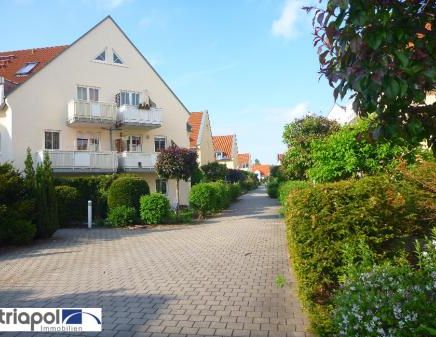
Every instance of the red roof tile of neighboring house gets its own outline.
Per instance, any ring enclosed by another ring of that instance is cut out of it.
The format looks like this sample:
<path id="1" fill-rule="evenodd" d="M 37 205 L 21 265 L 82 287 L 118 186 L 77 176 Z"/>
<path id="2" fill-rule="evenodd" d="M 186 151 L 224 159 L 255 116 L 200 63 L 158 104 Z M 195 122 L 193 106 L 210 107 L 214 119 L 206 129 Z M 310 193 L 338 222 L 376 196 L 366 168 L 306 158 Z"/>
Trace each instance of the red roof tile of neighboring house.
<path id="1" fill-rule="evenodd" d="M 191 130 L 189 138 L 190 142 L 190 147 L 192 148 L 197 146 L 197 142 L 202 121 L 203 116 L 203 112 L 191 112 L 188 122 L 191 126 Z"/>
<path id="2" fill-rule="evenodd" d="M 250 162 L 250 157 L 251 157 L 250 153 L 244 153 L 242 154 L 238 154 L 238 160 L 239 166 L 241 166 L 245 164 L 249 164 Z"/>
<path id="3" fill-rule="evenodd" d="M 235 135 L 228 135 L 224 136 L 213 136 L 213 143 L 215 152 L 219 151 L 222 152 L 224 157 L 230 159 L 232 159 L 234 137 L 234 136 Z"/>
<path id="4" fill-rule="evenodd" d="M 263 177 L 267 177 L 270 176 L 270 165 L 260 164 L 254 164 L 252 167 L 251 171 L 254 172 L 259 171 Z"/>
<path id="5" fill-rule="evenodd" d="M 68 47 L 67 45 L 63 46 L 59 46 L 12 51 L 0 52 L 0 76 L 5 78 L 12 83 L 19 84 L 24 82 L 44 67 L 48 63 Z M 37 64 L 28 75 L 24 75 L 20 76 L 15 74 L 23 67 L 30 62 L 37 62 Z"/>

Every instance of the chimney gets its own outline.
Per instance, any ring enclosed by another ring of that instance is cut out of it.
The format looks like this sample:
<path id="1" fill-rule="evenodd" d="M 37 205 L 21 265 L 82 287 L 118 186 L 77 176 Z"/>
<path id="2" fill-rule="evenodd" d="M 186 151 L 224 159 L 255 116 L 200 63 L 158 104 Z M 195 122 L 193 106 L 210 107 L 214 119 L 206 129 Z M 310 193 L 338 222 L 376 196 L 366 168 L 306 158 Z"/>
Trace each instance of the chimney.
<path id="1" fill-rule="evenodd" d="M 4 82 L 4 78 L 0 76 L 0 109 L 2 109 L 4 105 L 5 101 L 5 95 Z"/>

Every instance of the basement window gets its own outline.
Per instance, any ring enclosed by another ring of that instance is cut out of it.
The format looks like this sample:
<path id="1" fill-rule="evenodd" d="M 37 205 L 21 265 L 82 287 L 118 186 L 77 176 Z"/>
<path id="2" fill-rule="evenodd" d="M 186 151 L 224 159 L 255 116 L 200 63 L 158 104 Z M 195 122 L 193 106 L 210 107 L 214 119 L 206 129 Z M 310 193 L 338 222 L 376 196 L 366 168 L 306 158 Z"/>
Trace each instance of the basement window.
<path id="1" fill-rule="evenodd" d="M 16 74 L 18 76 L 23 76 L 27 75 L 37 66 L 38 62 L 28 62 L 30 63 L 26 63 L 25 66 L 24 66 L 17 71 Z"/>

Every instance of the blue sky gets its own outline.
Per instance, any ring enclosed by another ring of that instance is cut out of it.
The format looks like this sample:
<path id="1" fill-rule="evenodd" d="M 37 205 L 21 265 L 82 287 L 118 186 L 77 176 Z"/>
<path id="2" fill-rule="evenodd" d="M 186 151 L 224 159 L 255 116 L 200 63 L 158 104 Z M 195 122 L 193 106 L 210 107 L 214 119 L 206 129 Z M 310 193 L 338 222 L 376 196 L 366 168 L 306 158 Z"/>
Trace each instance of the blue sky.
<path id="1" fill-rule="evenodd" d="M 332 91 L 325 79 L 319 80 L 317 55 L 312 43 L 311 18 L 301 8 L 306 0 L 74 0 L 49 1 L 45 0 L 0 0 L 0 10 L 8 15 L 2 15 L 2 27 L 7 30 L 1 34 L 0 47 L 1 51 L 66 44 L 71 43 L 108 14 L 112 16 L 180 98 L 191 111 L 209 110 L 214 135 L 237 134 L 240 153 L 249 152 L 264 163 L 276 163 L 276 154 L 284 151 L 285 147 L 281 140 L 283 125 L 308 112 L 327 114 L 333 104 Z"/>

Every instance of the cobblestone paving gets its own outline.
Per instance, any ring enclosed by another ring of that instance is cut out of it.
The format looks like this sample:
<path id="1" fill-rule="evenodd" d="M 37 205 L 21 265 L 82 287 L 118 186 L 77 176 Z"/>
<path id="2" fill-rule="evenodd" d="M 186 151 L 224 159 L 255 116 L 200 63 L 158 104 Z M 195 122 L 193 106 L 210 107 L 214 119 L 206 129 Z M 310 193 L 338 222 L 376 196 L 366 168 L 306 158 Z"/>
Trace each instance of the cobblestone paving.
<path id="1" fill-rule="evenodd" d="M 29 247 L 3 252 L 0 256 L 0 307 L 103 307 L 103 330 L 100 334 L 90 332 L 82 335 L 93 336 L 139 337 L 144 336 L 160 337 L 193 336 L 259 336 L 263 337 L 286 336 L 309 336 L 306 330 L 308 324 L 296 296 L 296 287 L 293 275 L 289 273 L 284 224 L 278 216 L 278 205 L 267 197 L 263 188 L 242 197 L 224 214 L 196 225 L 176 226 L 148 229 L 65 229 L 59 230 L 50 241 L 39 242 Z M 276 275 L 284 275 L 289 283 L 283 288 L 278 288 L 275 282 Z M 31 336 L 32 333 L 4 333 L 5 336 Z M 37 332 L 38 337 L 49 335 Z"/>

